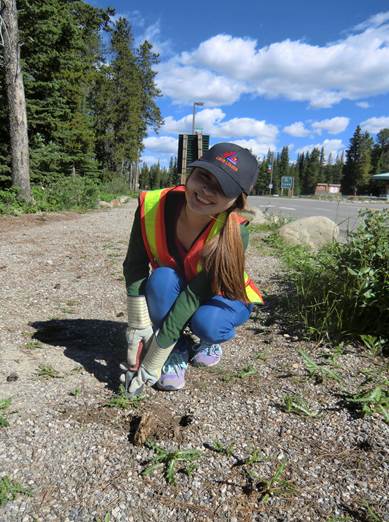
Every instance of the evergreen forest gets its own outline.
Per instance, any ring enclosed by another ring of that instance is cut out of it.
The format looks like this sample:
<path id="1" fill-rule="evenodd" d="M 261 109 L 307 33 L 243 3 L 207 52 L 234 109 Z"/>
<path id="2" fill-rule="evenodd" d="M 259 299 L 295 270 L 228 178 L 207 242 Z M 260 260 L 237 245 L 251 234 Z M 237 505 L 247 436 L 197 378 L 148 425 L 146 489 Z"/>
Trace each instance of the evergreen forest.
<path id="1" fill-rule="evenodd" d="M 156 188 L 180 183 L 180 177 L 177 171 L 177 159 L 172 157 L 168 167 L 141 164 L 143 141 L 150 129 L 157 131 L 164 124 L 157 100 L 162 94 L 157 87 L 155 67 L 160 59 L 148 40 L 136 44 L 129 19 L 115 17 L 113 9 L 100 9 L 80 0 L 42 0 L 38 2 L 18 0 L 17 11 L 22 70 L 26 102 L 30 166 L 29 171 L 35 199 L 39 194 L 39 190 L 65 184 L 69 188 L 76 178 L 85 182 L 88 187 L 107 182 L 134 192 L 139 188 Z M 315 149 L 298 155 L 295 161 L 290 160 L 288 147 L 283 147 L 280 153 L 269 152 L 260 162 L 260 174 L 253 192 L 257 194 L 269 194 L 269 183 L 273 184 L 273 193 L 279 193 L 281 176 L 294 176 L 294 194 L 314 194 L 317 183 L 340 184 L 344 195 L 378 194 L 380 187 L 371 181 L 372 175 L 389 171 L 389 129 L 382 129 L 374 138 L 358 126 L 355 131 L 345 152 L 335 157 L 326 157 L 323 149 Z M 13 192 L 9 116 L 4 61 L 4 49 L 0 44 L 0 196 Z"/>

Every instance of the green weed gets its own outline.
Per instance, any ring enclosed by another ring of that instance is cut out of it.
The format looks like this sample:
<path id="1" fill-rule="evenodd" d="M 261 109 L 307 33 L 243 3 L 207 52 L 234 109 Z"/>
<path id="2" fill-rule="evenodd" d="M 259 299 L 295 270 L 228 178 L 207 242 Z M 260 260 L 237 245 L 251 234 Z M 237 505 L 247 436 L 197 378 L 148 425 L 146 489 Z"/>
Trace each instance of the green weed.
<path id="1" fill-rule="evenodd" d="M 36 373 L 37 376 L 46 379 L 58 378 L 62 378 L 62 377 L 59 372 L 49 365 L 40 365 L 37 370 Z"/>
<path id="2" fill-rule="evenodd" d="M 256 488 L 260 494 L 260 500 L 265 504 L 274 496 L 291 496 L 295 490 L 294 484 L 289 480 L 283 478 L 288 463 L 284 462 L 279 464 L 270 479 L 259 478 L 254 474 L 250 474 L 251 478 L 256 480 Z"/>
<path id="3" fill-rule="evenodd" d="M 249 365 L 236 372 L 235 377 L 241 379 L 242 379 L 256 375 L 257 371 L 255 367 L 251 365 Z"/>
<path id="4" fill-rule="evenodd" d="M 176 481 L 175 477 L 177 464 L 180 464 L 183 471 L 190 475 L 194 471 L 195 467 L 194 462 L 200 458 L 201 454 L 199 450 L 187 450 L 167 451 L 151 441 L 147 441 L 145 445 L 155 453 L 150 462 L 142 472 L 143 476 L 148 476 L 158 469 L 164 468 L 164 473 L 166 480 L 169 484 L 175 485 Z"/>
<path id="5" fill-rule="evenodd" d="M 366 346 L 371 354 L 371 355 L 375 356 L 382 355 L 384 350 L 384 348 L 388 341 L 382 337 L 378 337 L 373 335 L 361 335 L 360 338 L 365 346 Z"/>
<path id="6" fill-rule="evenodd" d="M 242 465 L 250 466 L 255 464 L 269 460 L 269 457 L 265 456 L 262 451 L 257 449 L 254 449 L 250 454 L 250 455 L 241 461 Z"/>
<path id="7" fill-rule="evenodd" d="M 317 364 L 304 350 L 299 350 L 298 353 L 302 357 L 304 365 L 309 375 L 309 377 L 314 378 L 317 383 L 323 382 L 324 379 L 330 379 L 341 383 L 342 379 L 341 376 L 335 371 L 330 368 L 326 365 L 322 364 Z"/>
<path id="8" fill-rule="evenodd" d="M 215 441 L 208 447 L 212 450 L 220 454 L 222 454 L 228 457 L 230 457 L 234 455 L 234 443 L 227 445 L 222 444 L 220 441 Z"/>
<path id="9" fill-rule="evenodd" d="M 81 389 L 79 388 L 75 388 L 75 389 L 69 392 L 69 395 L 74 397 L 78 397 L 81 393 Z"/>
<path id="10" fill-rule="evenodd" d="M 389 424 L 389 380 L 384 383 L 370 388 L 355 394 L 347 394 L 345 397 L 346 405 L 355 410 L 364 416 L 372 415 L 373 413 L 377 413 L 383 416 L 385 422 Z"/>
<path id="11" fill-rule="evenodd" d="M 4 399 L 0 400 L 0 428 L 8 427 L 9 423 L 5 416 L 3 414 L 9 407 L 11 404 L 12 400 L 13 399 L 9 398 L 8 399 Z"/>
<path id="12" fill-rule="evenodd" d="M 283 397 L 283 408 L 285 412 L 292 413 L 303 416 L 315 417 L 319 414 L 312 410 L 305 399 L 297 395 L 293 394 L 290 394 Z"/>
<path id="13" fill-rule="evenodd" d="M 19 493 L 24 495 L 31 496 L 31 491 L 27 488 L 23 487 L 22 485 L 17 482 L 10 479 L 10 478 L 6 476 L 0 479 L 0 506 L 4 505 L 9 501 L 14 500 Z"/>
<path id="14" fill-rule="evenodd" d="M 37 349 L 39 348 L 43 348 L 43 347 L 42 343 L 37 340 L 33 339 L 25 343 L 23 347 L 26 349 L 31 350 Z"/>
<path id="15" fill-rule="evenodd" d="M 118 393 L 113 395 L 108 402 L 103 405 L 106 407 L 124 409 L 131 407 L 137 408 L 140 404 L 145 398 L 144 396 L 136 396 L 128 398 L 126 394 L 125 387 L 121 384 L 119 387 Z"/>

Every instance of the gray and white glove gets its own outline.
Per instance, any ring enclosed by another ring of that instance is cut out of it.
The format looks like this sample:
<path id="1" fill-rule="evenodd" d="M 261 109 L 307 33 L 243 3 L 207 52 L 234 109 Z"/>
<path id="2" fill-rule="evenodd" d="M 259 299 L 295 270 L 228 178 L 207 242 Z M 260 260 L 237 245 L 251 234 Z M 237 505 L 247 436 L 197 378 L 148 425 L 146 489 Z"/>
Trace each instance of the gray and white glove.
<path id="1" fill-rule="evenodd" d="M 126 389 L 127 393 L 130 397 L 140 395 L 143 391 L 145 386 L 152 386 L 158 381 L 161 375 L 162 368 L 173 349 L 176 344 L 174 344 L 166 348 L 162 348 L 157 344 L 156 335 L 154 335 L 141 364 L 141 365 L 137 373 L 128 384 L 126 379 Z"/>
<path id="2" fill-rule="evenodd" d="M 151 321 L 149 315 L 148 308 L 145 296 L 141 295 L 135 297 L 127 296 L 128 318 L 128 327 L 126 331 L 127 347 L 127 357 L 128 371 L 133 373 L 135 375 L 141 363 L 143 353 L 144 357 L 144 350 L 153 335 L 153 330 Z"/>

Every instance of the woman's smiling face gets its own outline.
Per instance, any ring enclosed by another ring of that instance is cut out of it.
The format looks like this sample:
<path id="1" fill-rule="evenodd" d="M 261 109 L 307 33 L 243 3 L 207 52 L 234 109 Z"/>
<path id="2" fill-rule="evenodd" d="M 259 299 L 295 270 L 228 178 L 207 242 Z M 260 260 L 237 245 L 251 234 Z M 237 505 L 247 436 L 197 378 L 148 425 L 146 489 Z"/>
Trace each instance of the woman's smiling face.
<path id="1" fill-rule="evenodd" d="M 209 172 L 201 168 L 195 167 L 186 182 L 186 201 L 190 210 L 201 215 L 215 215 L 226 210 L 232 206 L 236 199 L 236 198 L 231 199 L 225 196 L 216 178 Z"/>

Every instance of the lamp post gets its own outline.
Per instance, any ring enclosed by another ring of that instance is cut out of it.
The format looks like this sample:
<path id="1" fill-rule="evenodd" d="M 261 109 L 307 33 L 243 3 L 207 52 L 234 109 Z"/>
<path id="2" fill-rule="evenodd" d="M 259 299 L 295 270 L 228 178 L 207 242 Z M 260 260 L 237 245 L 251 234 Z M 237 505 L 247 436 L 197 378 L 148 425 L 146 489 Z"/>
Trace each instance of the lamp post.
<path id="1" fill-rule="evenodd" d="M 195 120 L 196 110 L 196 106 L 204 106 L 204 102 L 194 102 L 193 105 L 193 109 L 192 126 L 192 135 L 196 134 L 195 133 Z"/>

